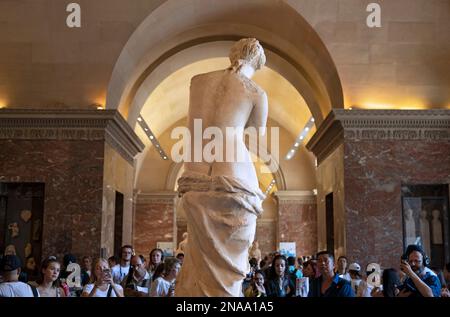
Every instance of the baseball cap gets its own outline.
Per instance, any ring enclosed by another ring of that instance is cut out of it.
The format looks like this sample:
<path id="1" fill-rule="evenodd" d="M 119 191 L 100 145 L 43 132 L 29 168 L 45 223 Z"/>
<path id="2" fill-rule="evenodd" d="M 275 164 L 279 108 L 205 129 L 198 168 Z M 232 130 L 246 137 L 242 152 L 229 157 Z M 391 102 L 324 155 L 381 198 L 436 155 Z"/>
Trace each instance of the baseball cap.
<path id="1" fill-rule="evenodd" d="M 0 271 L 4 272 L 8 272 L 13 271 L 21 267 L 21 262 L 20 258 L 16 255 L 6 255 L 1 259 L 0 266 Z"/>
<path id="2" fill-rule="evenodd" d="M 359 273 L 360 269 L 361 269 L 359 264 L 357 263 L 351 263 L 349 266 L 349 272 L 350 270 L 354 271 L 358 271 Z"/>

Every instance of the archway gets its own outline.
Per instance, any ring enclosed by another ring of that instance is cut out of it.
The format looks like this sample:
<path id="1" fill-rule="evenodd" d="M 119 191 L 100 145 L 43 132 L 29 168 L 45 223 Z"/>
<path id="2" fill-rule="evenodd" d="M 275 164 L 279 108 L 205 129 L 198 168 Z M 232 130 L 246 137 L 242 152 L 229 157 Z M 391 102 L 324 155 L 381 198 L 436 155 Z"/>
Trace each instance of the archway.
<path id="1" fill-rule="evenodd" d="M 115 66 L 108 91 L 106 108 L 117 109 L 127 118 L 129 123 L 134 126 L 144 101 L 157 84 L 175 69 L 201 59 L 228 55 L 228 42 L 249 36 L 258 38 L 266 49 L 268 57 L 267 65 L 277 71 L 295 86 L 305 99 L 317 123 L 320 124 L 332 107 L 343 108 L 343 98 L 341 84 L 334 64 L 326 48 L 314 30 L 293 7 L 286 3 L 263 0 L 257 2 L 249 1 L 223 1 L 213 7 L 204 5 L 203 0 L 189 0 L 184 2 L 181 11 L 179 1 L 168 0 L 149 15 L 136 30 L 124 48 Z M 292 32 L 292 28 L 298 29 L 298 32 Z"/>

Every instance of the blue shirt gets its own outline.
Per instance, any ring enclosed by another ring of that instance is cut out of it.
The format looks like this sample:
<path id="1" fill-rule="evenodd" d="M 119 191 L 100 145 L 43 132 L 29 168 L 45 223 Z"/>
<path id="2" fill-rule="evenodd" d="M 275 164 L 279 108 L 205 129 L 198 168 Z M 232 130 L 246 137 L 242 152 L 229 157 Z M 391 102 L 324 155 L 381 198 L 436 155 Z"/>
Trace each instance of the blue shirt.
<path id="1" fill-rule="evenodd" d="M 423 277 L 419 275 L 419 277 L 425 284 L 431 288 L 434 297 L 440 297 L 441 291 L 441 284 L 437 276 L 432 274 L 431 273 L 427 271 Z M 399 288 L 399 290 L 405 289 L 406 288 L 407 290 L 412 292 L 412 294 L 408 297 L 423 297 L 423 295 L 419 292 L 411 278 L 408 277 L 404 282 Z"/>
<path id="2" fill-rule="evenodd" d="M 347 280 L 340 278 L 336 273 L 329 288 L 325 292 L 323 295 L 321 292 L 322 276 L 316 279 L 313 279 L 310 284 L 310 290 L 307 297 L 355 297 L 355 294 L 350 284 Z"/>

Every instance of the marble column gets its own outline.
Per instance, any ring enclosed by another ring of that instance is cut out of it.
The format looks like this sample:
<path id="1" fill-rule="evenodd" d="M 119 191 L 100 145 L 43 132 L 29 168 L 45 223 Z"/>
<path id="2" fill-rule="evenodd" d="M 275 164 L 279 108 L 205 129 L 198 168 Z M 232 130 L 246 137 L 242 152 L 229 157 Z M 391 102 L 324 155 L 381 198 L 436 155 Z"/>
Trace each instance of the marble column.
<path id="1" fill-rule="evenodd" d="M 137 254 L 141 254 L 147 257 L 152 249 L 156 247 L 158 242 L 166 242 L 173 243 L 174 250 L 176 247 L 176 236 L 177 236 L 175 208 L 177 193 L 173 191 L 168 191 L 164 192 L 160 192 L 142 193 L 137 195 L 135 201 L 134 231 L 133 244 Z"/>
<path id="2" fill-rule="evenodd" d="M 317 253 L 317 207 L 315 194 L 311 191 L 279 191 L 275 193 L 278 201 L 277 238 L 277 249 L 280 242 L 296 242 L 296 251 L 297 257 L 305 255 L 311 255 Z"/>

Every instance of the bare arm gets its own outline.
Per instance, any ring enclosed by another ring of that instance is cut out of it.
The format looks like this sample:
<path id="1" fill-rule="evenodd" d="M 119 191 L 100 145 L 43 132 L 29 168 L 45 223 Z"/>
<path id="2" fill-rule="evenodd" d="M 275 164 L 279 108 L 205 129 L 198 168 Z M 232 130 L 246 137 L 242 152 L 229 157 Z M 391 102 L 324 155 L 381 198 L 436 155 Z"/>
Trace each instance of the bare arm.
<path id="1" fill-rule="evenodd" d="M 263 134 L 261 134 L 265 136 L 268 113 L 268 100 L 267 96 L 265 92 L 261 92 L 261 93 L 257 95 L 254 106 L 250 114 L 249 118 L 247 122 L 246 127 L 253 127 L 257 129 L 262 128 Z"/>
<path id="2" fill-rule="evenodd" d="M 418 275 L 412 270 L 409 264 L 405 261 L 403 261 L 400 265 L 401 270 L 407 274 L 410 279 L 411 277 L 411 279 L 419 292 L 420 292 L 422 296 L 427 297 L 434 297 L 433 293 L 431 289 L 426 283 L 422 281 Z"/>

